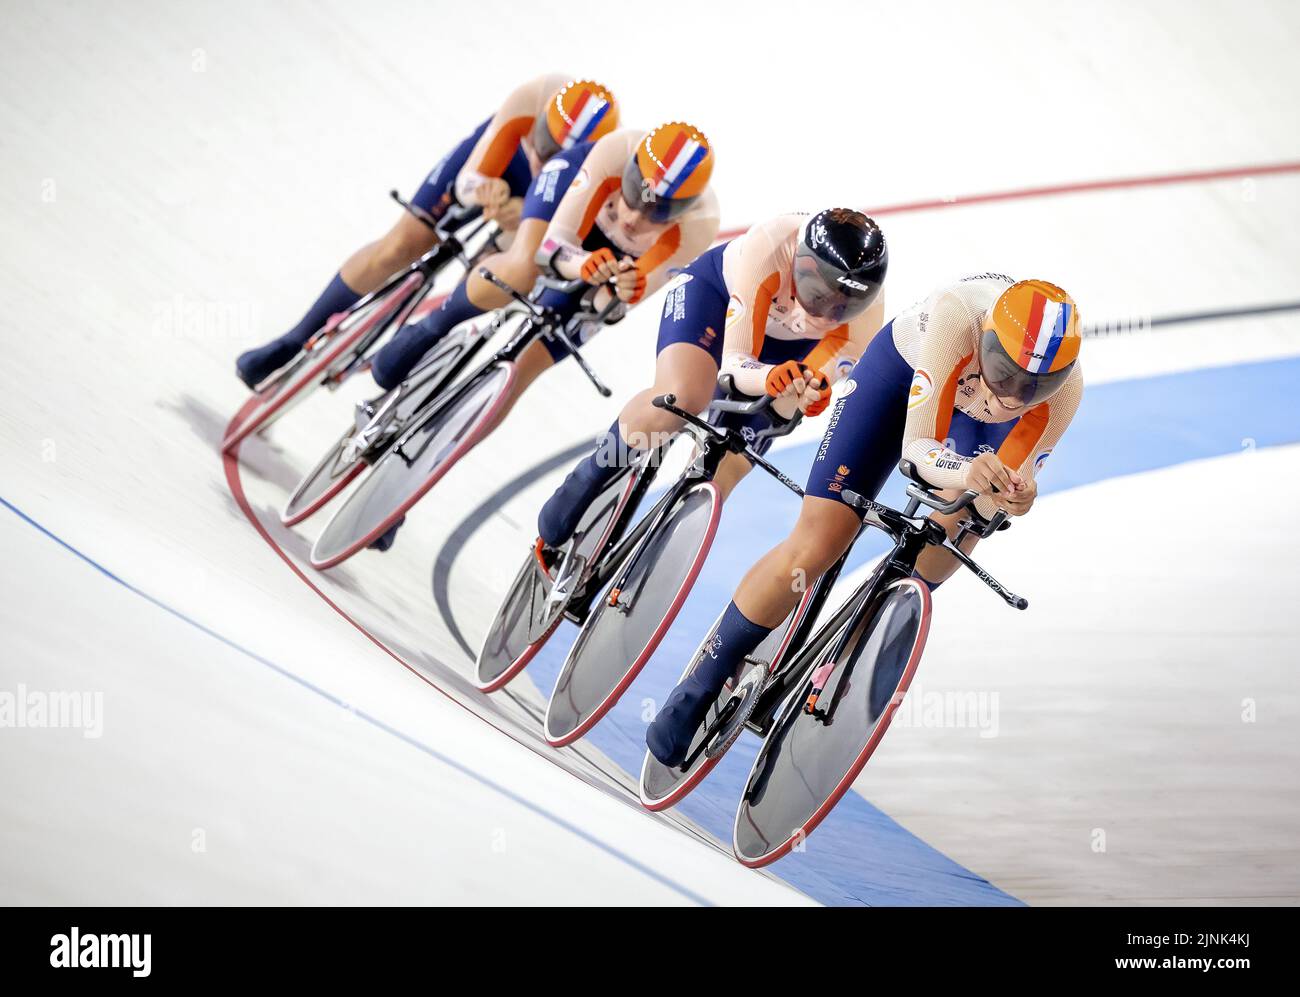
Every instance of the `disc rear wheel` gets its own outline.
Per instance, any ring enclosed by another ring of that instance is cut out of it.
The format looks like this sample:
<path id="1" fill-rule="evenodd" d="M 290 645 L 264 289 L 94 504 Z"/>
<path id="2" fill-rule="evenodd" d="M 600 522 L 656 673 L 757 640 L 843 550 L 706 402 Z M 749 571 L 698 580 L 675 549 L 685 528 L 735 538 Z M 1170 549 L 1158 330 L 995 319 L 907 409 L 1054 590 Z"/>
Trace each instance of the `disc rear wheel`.
<path id="1" fill-rule="evenodd" d="M 504 405 L 515 379 L 515 364 L 508 362 L 492 364 L 422 416 L 418 415 L 379 459 L 330 520 L 312 548 L 311 563 L 318 569 L 330 568 L 362 550 L 392 527 L 477 441 Z"/>
<path id="2" fill-rule="evenodd" d="M 930 593 L 917 579 L 907 578 L 892 582 L 871 608 L 846 623 L 848 637 L 832 640 L 806 668 L 807 678 L 787 698 L 752 768 L 735 818 L 732 847 L 739 861 L 750 867 L 763 866 L 785 855 L 826 817 L 857 777 L 880 742 L 918 666 L 928 630 L 930 615 Z M 832 667 L 813 712 L 806 711 L 812 676 Z"/>
<path id="3" fill-rule="evenodd" d="M 622 590 L 605 592 L 594 606 L 563 667 L 548 706 L 544 731 L 549 743 L 558 748 L 579 738 L 606 714 L 647 662 L 671 625 L 696 578 L 711 545 L 720 513 L 720 495 L 712 481 L 697 484 L 678 499 L 659 528 L 642 540 L 631 557 L 630 569 L 619 569 L 626 577 Z"/>
<path id="4" fill-rule="evenodd" d="M 544 574 L 535 553 L 530 550 L 487 634 L 476 664 L 476 683 L 481 691 L 492 692 L 502 687 L 524 668 L 558 626 L 567 602 L 553 599 L 553 576 Z M 605 547 L 617 518 L 626 506 L 638 475 L 633 471 L 616 478 L 597 498 L 583 515 L 570 543 L 566 544 L 567 558 L 555 566 L 556 573 L 563 571 L 570 579 L 570 597 L 573 587 L 581 584 L 587 570 Z"/>
<path id="5" fill-rule="evenodd" d="M 371 448 L 358 439 L 361 429 L 353 421 L 316 465 L 306 474 L 288 500 L 280 517 L 285 526 L 292 526 L 307 519 L 345 489 L 367 466 L 362 457 Z M 398 432 L 433 395 L 442 389 L 452 368 L 470 346 L 470 333 L 460 330 L 451 334 L 413 373 L 401 390 L 403 394 L 392 401 L 392 409 L 388 419 L 389 432 Z M 390 403 L 391 393 L 375 402 L 376 409 L 382 409 Z"/>

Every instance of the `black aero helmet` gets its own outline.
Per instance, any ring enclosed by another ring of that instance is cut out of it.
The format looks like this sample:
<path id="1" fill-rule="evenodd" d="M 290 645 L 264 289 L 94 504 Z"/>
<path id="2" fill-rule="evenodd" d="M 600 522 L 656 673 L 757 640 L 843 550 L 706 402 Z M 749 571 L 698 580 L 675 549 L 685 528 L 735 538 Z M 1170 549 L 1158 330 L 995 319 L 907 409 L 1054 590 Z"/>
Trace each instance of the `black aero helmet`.
<path id="1" fill-rule="evenodd" d="M 794 259 L 793 274 L 794 293 L 799 303 L 809 315 L 844 323 L 862 313 L 876 298 L 885 278 L 888 264 L 888 253 L 885 238 L 878 225 L 866 215 L 853 209 L 830 208 L 813 215 L 804 225 Z"/>

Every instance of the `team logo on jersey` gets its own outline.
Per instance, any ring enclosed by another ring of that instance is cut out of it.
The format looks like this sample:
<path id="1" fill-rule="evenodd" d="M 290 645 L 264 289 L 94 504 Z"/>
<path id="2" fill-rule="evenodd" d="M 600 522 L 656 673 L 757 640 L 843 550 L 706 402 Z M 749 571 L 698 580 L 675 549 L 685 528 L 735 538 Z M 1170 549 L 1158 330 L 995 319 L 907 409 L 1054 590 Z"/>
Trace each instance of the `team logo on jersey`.
<path id="1" fill-rule="evenodd" d="M 550 160 L 542 166 L 540 173 L 547 173 L 562 170 L 567 168 L 570 164 L 565 160 L 559 157 Z"/>
<path id="2" fill-rule="evenodd" d="M 857 387 L 856 380 L 850 379 L 842 382 L 842 387 L 840 393 L 840 398 L 842 399 L 847 397 L 853 393 Z M 850 363 L 850 370 L 852 365 Z"/>
<path id="3" fill-rule="evenodd" d="M 729 327 L 734 323 L 742 318 L 745 312 L 745 307 L 740 297 L 736 295 L 732 295 L 729 300 L 726 315 L 725 327 Z"/>
<path id="4" fill-rule="evenodd" d="M 670 292 L 688 283 L 693 279 L 693 275 L 685 272 L 679 272 L 670 280 L 666 286 L 666 290 Z"/>
<path id="5" fill-rule="evenodd" d="M 589 175 L 587 169 L 581 168 L 568 186 L 571 191 L 579 191 L 585 188 L 589 182 Z"/>
<path id="6" fill-rule="evenodd" d="M 951 470 L 960 470 L 964 465 L 961 459 L 942 448 L 931 448 L 925 455 L 924 459 L 926 463 L 938 469 Z"/>
<path id="7" fill-rule="evenodd" d="M 675 322 L 684 319 L 686 315 L 685 285 L 692 279 L 692 275 L 678 271 L 668 283 L 664 303 L 663 319 L 670 319 Z"/>
<path id="8" fill-rule="evenodd" d="M 913 409 L 925 403 L 933 392 L 933 380 L 926 370 L 919 368 L 915 372 L 909 389 L 908 410 Z"/>
<path id="9" fill-rule="evenodd" d="M 846 465 L 839 465 L 833 478 L 827 485 L 827 490 L 831 492 L 838 493 L 842 492 L 847 476 L 851 473 L 851 469 Z"/>
<path id="10" fill-rule="evenodd" d="M 1037 455 L 1034 462 L 1034 466 L 1035 472 L 1041 470 L 1052 450 L 1045 450 Z"/>
<path id="11" fill-rule="evenodd" d="M 1014 279 L 1006 275 L 992 272 L 985 272 L 961 277 L 958 282 L 963 283 L 984 280 L 993 280 L 1001 282 L 1009 286 L 1015 283 Z"/>

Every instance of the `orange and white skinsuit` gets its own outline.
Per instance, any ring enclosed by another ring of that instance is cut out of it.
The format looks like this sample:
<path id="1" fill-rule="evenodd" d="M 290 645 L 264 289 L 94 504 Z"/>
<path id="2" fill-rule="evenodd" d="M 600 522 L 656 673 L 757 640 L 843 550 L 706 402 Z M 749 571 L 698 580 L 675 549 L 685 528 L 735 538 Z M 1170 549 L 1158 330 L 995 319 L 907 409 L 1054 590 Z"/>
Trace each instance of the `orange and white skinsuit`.
<path id="1" fill-rule="evenodd" d="M 964 489 L 968 467 L 981 447 L 992 445 L 981 440 L 978 426 L 973 433 L 960 431 L 962 418 L 990 427 L 1015 421 L 1013 426 L 993 449 L 1003 464 L 1031 483 L 1071 422 L 1084 394 L 1082 364 L 1076 361 L 1066 382 L 1049 398 L 1029 408 L 1007 409 L 981 384 L 978 351 L 982 316 L 1014 280 L 1001 274 L 984 274 L 964 279 L 940 289 L 895 318 L 892 324 L 894 346 L 914 372 L 909 392 L 901 456 L 912 461 L 929 484 L 946 489 Z M 985 497 L 977 501 L 976 510 L 987 519 L 997 510 L 993 499 Z"/>
<path id="2" fill-rule="evenodd" d="M 758 397 L 766 392 L 766 379 L 776 357 L 764 362 L 764 343 L 796 344 L 806 342 L 811 347 L 800 363 L 823 379 L 822 395 L 847 374 L 883 323 L 884 305 L 883 293 L 862 313 L 845 323 L 808 315 L 795 297 L 793 279 L 794 258 L 802 230 L 810 215 L 790 212 L 758 224 L 727 245 L 723 255 L 723 275 L 730 294 L 724 336 L 721 374 L 731 374 L 739 392 Z"/>
<path id="3" fill-rule="evenodd" d="M 510 190 L 501 179 L 516 152 L 520 150 L 527 158 L 531 175 L 536 176 L 544 162 L 533 144 L 531 133 L 536 119 L 545 113 L 547 104 L 557 91 L 573 79 L 570 75 L 553 73 L 534 78 L 513 90 L 502 103 L 456 176 L 454 186 L 455 199 L 463 205 L 481 204 L 495 212 L 508 201 L 523 202 L 521 197 L 510 197 Z M 514 227 L 506 221 L 517 221 L 517 209 L 508 217 L 497 219 L 507 228 Z"/>
<path id="4" fill-rule="evenodd" d="M 764 626 L 776 626 L 795 604 L 788 582 L 792 571 L 811 581 L 828 568 L 852 542 L 860 526 L 861 516 L 841 499 L 847 489 L 873 499 L 902 456 L 911 459 L 927 482 L 951 496 L 967 486 L 972 464 L 984 454 L 993 455 L 1020 480 L 1014 494 L 978 498 L 975 510 L 988 519 L 1003 503 L 1014 500 L 1013 514 L 1027 512 L 1036 494 L 1035 475 L 1072 420 L 1082 397 L 1083 375 L 1078 362 L 1060 389 L 1038 405 L 1010 409 L 995 397 L 980 378 L 978 356 L 982 316 L 1014 281 L 999 274 L 982 274 L 944 286 L 897 316 L 872 342 L 854 370 L 831 416 L 805 486 L 805 498 L 793 533 L 751 567 L 735 594 L 735 604 L 748 619 Z M 956 567 L 955 558 L 934 546 L 924 551 L 917 565 L 918 573 L 931 584 L 942 582 Z M 963 515 L 933 516 L 953 535 Z M 966 550 L 974 546 L 974 537 L 966 538 Z"/>
<path id="5" fill-rule="evenodd" d="M 577 277 L 580 266 L 595 249 L 605 248 L 630 261 L 636 270 L 635 286 L 625 299 L 631 305 L 654 293 L 671 275 L 709 247 L 720 229 L 718 200 L 712 189 L 707 187 L 681 215 L 664 222 L 654 222 L 626 204 L 621 193 L 623 171 L 647 133 L 638 129 L 620 129 L 598 140 L 561 201 L 537 253 L 537 263 L 557 269 L 564 276 Z"/>
<path id="6" fill-rule="evenodd" d="M 611 252 L 626 265 L 626 274 L 619 278 L 616 293 L 626 306 L 633 306 L 663 285 L 673 270 L 684 265 L 713 241 L 719 228 L 718 200 L 707 187 L 679 217 L 663 222 L 653 222 L 623 201 L 621 190 L 622 172 L 646 131 L 621 128 L 601 138 L 594 145 L 561 200 L 544 233 L 533 262 L 544 270 L 549 269 L 570 280 L 583 276 L 583 266 L 597 249 Z M 539 375 L 569 354 L 562 345 L 548 337 L 531 344 L 520 357 L 509 399 L 497 422 Z M 572 338 L 580 345 L 600 330 L 601 326 L 589 321 Z M 602 309 L 615 289 L 613 285 L 599 290 L 593 306 Z M 544 292 L 541 302 L 561 308 L 557 292 Z"/>

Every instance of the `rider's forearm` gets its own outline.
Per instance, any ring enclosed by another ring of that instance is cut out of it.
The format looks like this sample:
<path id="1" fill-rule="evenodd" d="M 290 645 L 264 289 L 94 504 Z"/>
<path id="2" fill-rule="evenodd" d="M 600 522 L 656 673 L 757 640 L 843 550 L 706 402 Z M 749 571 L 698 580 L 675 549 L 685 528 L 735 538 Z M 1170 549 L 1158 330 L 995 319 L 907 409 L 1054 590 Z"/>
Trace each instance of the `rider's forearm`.
<path id="1" fill-rule="evenodd" d="M 911 461 L 926 482 L 935 488 L 964 488 L 971 459 L 947 447 L 940 441 L 929 438 L 904 439 L 902 457 Z"/>
<path id="2" fill-rule="evenodd" d="M 558 257 L 553 260 L 550 267 L 557 275 L 566 280 L 577 280 L 581 275 L 581 259 L 570 257 Z"/>
<path id="3" fill-rule="evenodd" d="M 574 280 L 581 276 L 581 265 L 587 254 L 576 244 L 560 235 L 548 231 L 535 256 L 535 262 L 544 271 L 554 272 L 566 280 Z"/>
<path id="4" fill-rule="evenodd" d="M 724 351 L 723 359 L 719 374 L 732 376 L 737 392 L 758 398 L 766 394 L 766 377 L 770 366 L 761 362 L 751 355 L 740 351 Z"/>

